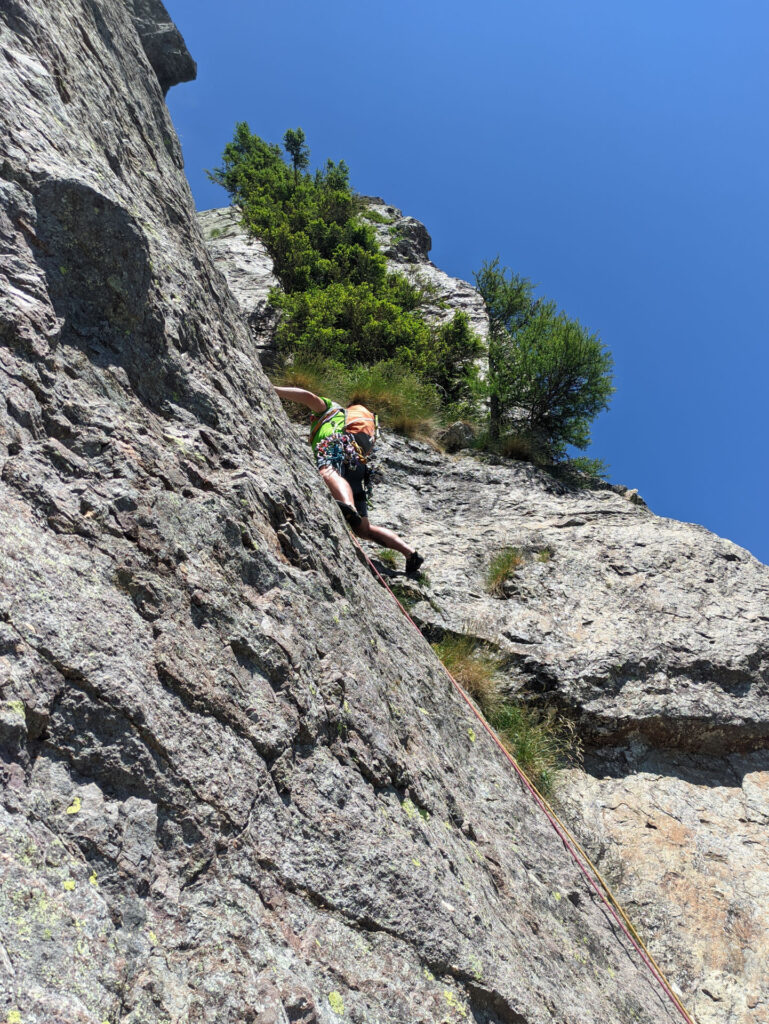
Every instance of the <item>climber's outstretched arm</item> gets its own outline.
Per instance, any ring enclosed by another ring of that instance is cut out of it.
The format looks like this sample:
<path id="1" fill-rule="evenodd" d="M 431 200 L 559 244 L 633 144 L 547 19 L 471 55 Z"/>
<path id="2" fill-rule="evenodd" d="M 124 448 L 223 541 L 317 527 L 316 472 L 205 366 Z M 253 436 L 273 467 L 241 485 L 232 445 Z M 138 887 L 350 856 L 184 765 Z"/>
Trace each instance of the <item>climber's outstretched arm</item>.
<path id="1" fill-rule="evenodd" d="M 291 387 L 275 387 L 275 391 L 281 399 L 296 402 L 306 406 L 315 412 L 324 412 L 327 406 L 323 399 L 311 392 L 304 389 Z"/>

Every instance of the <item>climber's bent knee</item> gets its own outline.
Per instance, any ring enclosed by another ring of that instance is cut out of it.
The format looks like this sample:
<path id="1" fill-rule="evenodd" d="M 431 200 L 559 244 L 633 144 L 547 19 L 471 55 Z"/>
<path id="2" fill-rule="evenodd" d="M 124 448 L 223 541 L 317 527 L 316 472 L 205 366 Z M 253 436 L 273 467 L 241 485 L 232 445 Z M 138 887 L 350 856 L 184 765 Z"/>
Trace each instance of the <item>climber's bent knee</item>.
<path id="1" fill-rule="evenodd" d="M 361 517 L 359 523 L 352 527 L 357 536 L 363 539 L 368 539 L 371 533 L 370 523 L 368 517 Z"/>

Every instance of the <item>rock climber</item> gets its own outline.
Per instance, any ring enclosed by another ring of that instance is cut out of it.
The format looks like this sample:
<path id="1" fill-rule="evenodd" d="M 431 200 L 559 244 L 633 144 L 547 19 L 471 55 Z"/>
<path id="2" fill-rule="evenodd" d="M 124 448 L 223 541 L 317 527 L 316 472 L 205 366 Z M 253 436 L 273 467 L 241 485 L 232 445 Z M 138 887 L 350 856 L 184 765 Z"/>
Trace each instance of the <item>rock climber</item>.
<path id="1" fill-rule="evenodd" d="M 312 411 L 309 439 L 319 472 L 356 536 L 402 553 L 406 556 L 406 574 L 416 574 L 425 559 L 391 530 L 370 524 L 368 516 L 367 497 L 370 486 L 370 460 L 378 432 L 377 418 L 364 406 L 355 404 L 345 408 L 327 398 L 321 397 L 305 389 L 292 387 L 275 387 L 276 392 L 281 399 L 303 404 Z"/>

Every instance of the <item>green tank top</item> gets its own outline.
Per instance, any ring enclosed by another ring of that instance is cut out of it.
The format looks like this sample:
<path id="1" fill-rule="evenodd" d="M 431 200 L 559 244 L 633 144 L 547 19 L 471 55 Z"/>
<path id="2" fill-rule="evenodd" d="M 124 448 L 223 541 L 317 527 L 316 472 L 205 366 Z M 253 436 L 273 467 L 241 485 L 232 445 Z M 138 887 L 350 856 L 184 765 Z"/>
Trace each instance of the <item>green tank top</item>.
<path id="1" fill-rule="evenodd" d="M 312 415 L 310 426 L 310 442 L 314 452 L 320 441 L 333 434 L 343 432 L 345 425 L 345 410 L 341 405 L 319 395 L 326 406 L 325 410 Z"/>

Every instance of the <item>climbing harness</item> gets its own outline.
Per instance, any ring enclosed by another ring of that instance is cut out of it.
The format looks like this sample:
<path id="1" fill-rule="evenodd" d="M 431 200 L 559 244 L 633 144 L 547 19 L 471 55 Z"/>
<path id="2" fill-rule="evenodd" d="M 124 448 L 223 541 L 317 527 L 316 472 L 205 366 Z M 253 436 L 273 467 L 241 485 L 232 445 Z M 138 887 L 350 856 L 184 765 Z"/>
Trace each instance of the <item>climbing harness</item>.
<path id="1" fill-rule="evenodd" d="M 645 944 L 603 877 L 583 848 L 524 771 L 465 691 L 445 666 L 442 667 L 455 689 L 515 771 L 520 780 L 544 814 L 579 869 L 619 926 L 670 1000 L 688 1024 L 695 1023 Z M 421 630 L 367 555 L 356 538 L 351 536 L 363 559 L 377 579 L 392 596 L 400 610 L 421 636 Z"/>

